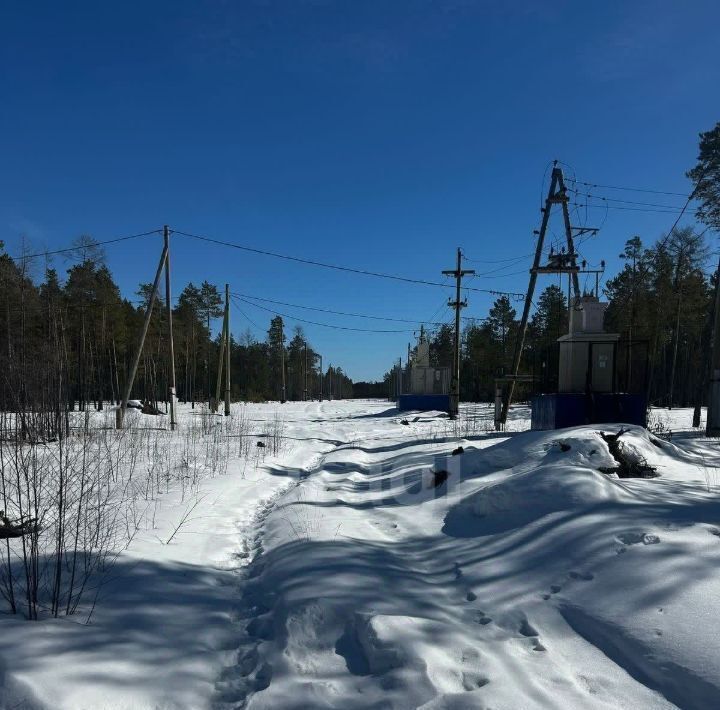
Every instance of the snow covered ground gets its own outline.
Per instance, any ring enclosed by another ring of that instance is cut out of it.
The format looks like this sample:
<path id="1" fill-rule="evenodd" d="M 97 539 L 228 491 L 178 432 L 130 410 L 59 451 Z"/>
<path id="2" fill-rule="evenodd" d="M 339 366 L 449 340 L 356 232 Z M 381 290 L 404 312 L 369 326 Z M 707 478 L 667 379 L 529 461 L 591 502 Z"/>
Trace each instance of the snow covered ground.
<path id="1" fill-rule="evenodd" d="M 514 408 L 508 433 L 492 432 L 490 407 L 468 406 L 458 423 L 431 413 L 399 414 L 385 401 L 358 401 L 235 406 L 254 423 L 256 436 L 270 431 L 281 414 L 285 447 L 275 456 L 261 455 L 261 447 L 231 460 L 226 474 L 206 478 L 192 503 L 171 489 L 153 520 L 138 533 L 113 568 L 88 625 L 76 617 L 32 622 L 2 618 L 2 708 L 343 708 L 710 708 L 720 699 L 720 645 L 717 630 L 720 607 L 720 442 L 678 432 L 689 428 L 689 410 L 658 413 L 674 433 L 669 442 L 635 428 L 620 438 L 625 455 L 657 467 L 657 479 L 621 479 L 598 470 L 618 465 L 594 426 L 554 432 L 527 432 L 528 409 Z M 165 545 L 184 515 L 188 520 Z"/>

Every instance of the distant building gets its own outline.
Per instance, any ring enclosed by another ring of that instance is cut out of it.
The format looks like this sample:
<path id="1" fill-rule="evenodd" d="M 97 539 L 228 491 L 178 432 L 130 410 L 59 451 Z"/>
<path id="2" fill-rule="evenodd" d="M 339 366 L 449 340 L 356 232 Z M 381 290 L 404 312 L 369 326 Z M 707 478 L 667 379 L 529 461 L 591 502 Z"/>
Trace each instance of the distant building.
<path id="1" fill-rule="evenodd" d="M 398 399 L 398 406 L 399 410 L 442 411 L 449 411 L 450 367 L 438 367 L 430 365 L 430 344 L 424 329 L 421 328 L 415 353 L 410 359 L 409 368 L 409 392 L 400 392 Z"/>

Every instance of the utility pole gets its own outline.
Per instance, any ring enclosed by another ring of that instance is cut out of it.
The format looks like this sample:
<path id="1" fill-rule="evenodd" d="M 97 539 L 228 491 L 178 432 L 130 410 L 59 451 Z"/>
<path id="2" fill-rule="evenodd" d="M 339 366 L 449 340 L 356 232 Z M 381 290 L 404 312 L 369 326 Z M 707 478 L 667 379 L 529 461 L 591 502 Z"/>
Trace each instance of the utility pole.
<path id="1" fill-rule="evenodd" d="M 716 276 L 715 296 L 713 316 L 712 343 L 710 369 L 710 378 L 709 399 L 707 412 L 706 435 L 714 437 L 720 436 L 720 259 Z"/>
<path id="2" fill-rule="evenodd" d="M 212 411 L 216 413 L 219 406 L 221 392 L 222 378 L 224 373 L 225 347 L 225 337 L 224 318 L 223 321 L 223 326 L 220 337 L 218 357 L 218 363 L 215 394 Z"/>
<path id="3" fill-rule="evenodd" d="M 220 337 L 216 384 L 213 412 L 217 412 L 221 394 L 221 388 L 224 371 L 226 344 L 226 324 L 228 316 L 228 303 L 226 302 L 223 314 L 223 320 L 222 329 Z"/>
<path id="4" fill-rule="evenodd" d="M 284 332 L 284 326 L 281 320 L 280 333 L 281 363 L 281 376 L 282 386 L 281 403 L 285 403 L 287 398 L 286 397 L 286 385 L 285 362 Z"/>
<path id="5" fill-rule="evenodd" d="M 307 401 L 308 390 L 307 387 L 308 382 L 307 351 L 307 343 L 304 339 L 304 384 L 303 401 Z"/>
<path id="6" fill-rule="evenodd" d="M 225 367 L 226 371 L 225 388 L 225 416 L 230 416 L 231 375 L 231 347 L 230 324 L 230 301 L 229 284 L 225 284 L 225 307 L 226 311 L 225 324 Z"/>
<path id="7" fill-rule="evenodd" d="M 323 362 L 322 355 L 319 355 L 320 363 L 320 384 L 319 382 L 320 389 L 320 393 L 319 398 L 321 403 L 323 400 Z"/>
<path id="8" fill-rule="evenodd" d="M 399 403 L 399 398 L 402 393 L 402 383 L 401 376 L 402 378 L 401 362 L 401 358 L 398 358 L 397 368 L 396 385 L 396 398 Z"/>
<path id="9" fill-rule="evenodd" d="M 223 324 L 221 333 L 219 350 L 215 398 L 213 411 L 216 412 L 219 407 L 223 370 L 225 370 L 225 384 L 224 397 L 225 405 L 224 412 L 225 416 L 230 416 L 230 326 L 229 328 L 230 309 L 229 284 L 225 284 L 225 303 L 223 317 Z"/>
<path id="10" fill-rule="evenodd" d="M 176 411 L 175 407 L 176 401 L 176 380 L 174 352 L 171 287 L 170 260 L 169 238 L 170 232 L 168 225 L 164 225 L 164 250 L 166 254 L 165 261 L 166 310 L 169 335 L 168 353 L 169 361 L 169 381 L 168 394 L 170 409 L 170 428 L 172 432 L 176 429 Z"/>
<path id="11" fill-rule="evenodd" d="M 631 391 L 633 358 L 632 358 L 633 339 L 635 320 L 635 297 L 637 270 L 636 267 L 636 253 L 633 249 L 632 260 L 632 278 L 631 287 L 630 310 L 630 321 L 626 363 L 626 388 L 629 393 Z"/>
<path id="12" fill-rule="evenodd" d="M 669 391 L 668 409 L 673 409 L 674 400 L 674 388 L 679 341 L 681 309 L 682 301 L 682 290 L 680 282 L 680 278 L 682 262 L 684 255 L 682 247 L 679 253 L 674 285 L 674 289 L 677 293 L 676 316 L 674 342 Z"/>
<path id="13" fill-rule="evenodd" d="M 210 311 L 208 308 L 207 315 L 207 324 L 208 338 L 206 348 L 205 357 L 206 385 L 207 389 L 206 391 L 208 404 L 208 408 L 212 411 L 212 401 L 210 371 L 209 367 L 210 357 L 210 336 L 211 332 L 210 325 Z"/>
<path id="14" fill-rule="evenodd" d="M 455 270 L 442 270 L 443 275 L 451 275 L 455 277 L 456 281 L 456 296 L 454 301 L 450 300 L 448 305 L 455 309 L 454 357 L 451 381 L 450 406 L 450 417 L 454 418 L 458 416 L 459 411 L 460 389 L 460 312 L 463 307 L 467 306 L 467 301 L 461 301 L 461 284 L 463 276 L 476 274 L 474 270 L 463 270 L 461 265 L 462 263 L 462 256 L 461 249 L 457 248 L 457 265 Z"/>
<path id="15" fill-rule="evenodd" d="M 157 295 L 160 278 L 165 265 L 169 247 L 167 242 L 165 242 L 156 273 L 149 301 L 146 310 L 143 326 L 139 343 L 135 353 L 133 359 L 123 395 L 120 408 L 116 413 L 116 428 L 121 429 L 123 425 L 124 416 L 130 396 L 137 371 L 152 313 L 153 306 Z"/>

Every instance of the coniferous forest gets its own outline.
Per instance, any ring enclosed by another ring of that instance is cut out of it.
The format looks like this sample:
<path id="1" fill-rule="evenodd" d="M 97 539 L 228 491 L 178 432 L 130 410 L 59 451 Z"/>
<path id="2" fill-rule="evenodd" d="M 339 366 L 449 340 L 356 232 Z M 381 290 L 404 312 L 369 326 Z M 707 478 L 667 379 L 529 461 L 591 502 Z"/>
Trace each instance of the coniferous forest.
<path id="1" fill-rule="evenodd" d="M 132 356 L 137 346 L 152 285 L 140 284 L 133 300 L 123 297 L 106 262 L 105 254 L 89 236 L 77 240 L 76 262 L 63 269 L 48 266 L 38 277 L 38 258 L 13 258 L 3 251 L 0 255 L 0 294 L 3 346 L 0 352 L 0 408 L 13 411 L 36 412 L 38 417 L 71 410 L 102 409 L 106 402 L 120 402 Z M 328 366 L 320 376 L 320 358 L 299 327 L 291 331 L 284 330 L 281 316 L 271 319 L 265 341 L 258 340 L 248 331 L 231 342 L 231 396 L 234 401 L 280 400 L 282 396 L 282 366 L 285 371 L 287 400 L 317 399 L 321 395 L 341 398 L 352 397 L 352 382 L 339 367 Z M 189 283 L 182 289 L 173 309 L 173 323 L 177 396 L 181 402 L 206 403 L 215 394 L 219 343 L 216 324 L 222 313 L 222 296 L 216 286 L 205 281 L 198 286 Z M 167 320 L 161 297 L 155 304 L 132 395 L 155 406 L 165 401 L 168 388 Z"/>

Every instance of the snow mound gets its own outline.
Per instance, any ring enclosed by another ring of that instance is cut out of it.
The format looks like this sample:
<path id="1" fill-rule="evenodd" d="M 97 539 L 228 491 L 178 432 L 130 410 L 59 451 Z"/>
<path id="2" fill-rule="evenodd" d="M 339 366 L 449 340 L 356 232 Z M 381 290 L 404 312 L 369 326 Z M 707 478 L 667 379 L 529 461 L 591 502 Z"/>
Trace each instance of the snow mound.
<path id="1" fill-rule="evenodd" d="M 625 493 L 616 480 L 594 470 L 578 468 L 564 470 L 545 467 L 533 471 L 512 476 L 505 480 L 486 487 L 472 498 L 471 507 L 474 514 L 479 517 L 494 515 L 500 513 L 520 513 L 528 510 L 532 511 L 539 517 L 552 512 L 569 510 L 619 500 Z"/>
<path id="2" fill-rule="evenodd" d="M 470 537 L 515 529 L 551 514 L 568 512 L 631 499 L 632 495 L 617 478 L 601 473 L 599 469 L 617 465 L 605 443 L 596 432 L 583 431 L 577 435 L 562 437 L 548 442 L 544 456 L 534 466 L 529 462 L 529 467 L 488 485 L 464 499 L 447 513 L 443 532 L 456 537 Z"/>

